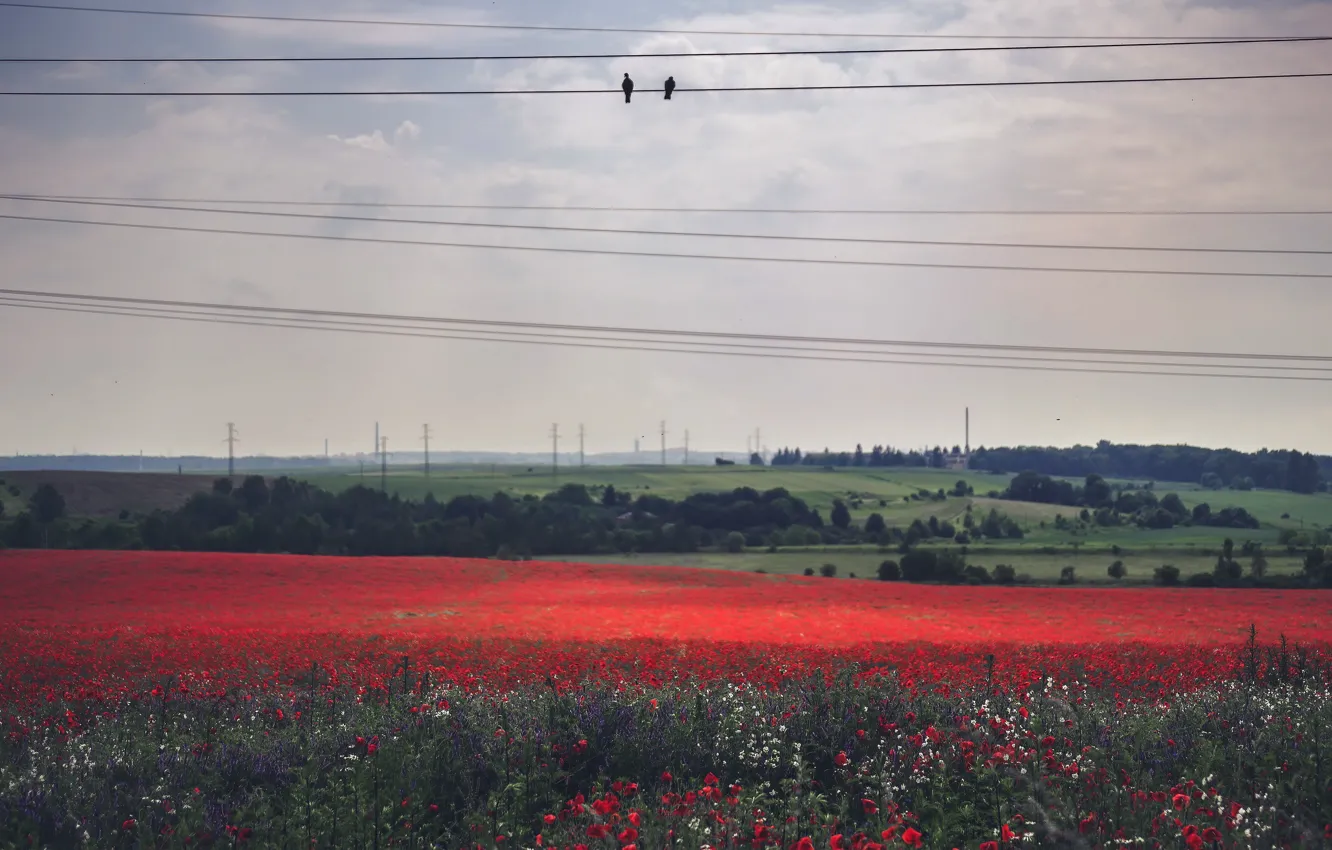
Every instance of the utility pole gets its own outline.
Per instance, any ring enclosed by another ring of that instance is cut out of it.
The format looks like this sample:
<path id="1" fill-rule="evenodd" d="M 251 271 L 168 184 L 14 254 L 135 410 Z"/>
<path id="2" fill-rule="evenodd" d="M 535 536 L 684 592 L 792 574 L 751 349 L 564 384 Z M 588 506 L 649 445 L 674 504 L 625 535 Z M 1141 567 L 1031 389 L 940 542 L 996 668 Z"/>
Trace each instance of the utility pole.
<path id="1" fill-rule="evenodd" d="M 665 440 L 666 436 L 666 423 L 663 419 L 660 424 L 661 448 L 661 465 L 666 466 L 666 444 Z"/>
<path id="2" fill-rule="evenodd" d="M 324 446 L 325 456 L 326 462 L 329 458 L 329 441 L 326 437 L 324 441 Z"/>
<path id="3" fill-rule="evenodd" d="M 424 455 L 424 476 L 428 479 L 430 475 L 429 444 L 430 436 L 430 426 L 426 423 L 423 427 Z"/>
<path id="4" fill-rule="evenodd" d="M 552 440 L 552 473 L 553 477 L 557 477 L 558 471 L 558 424 L 552 424 L 550 435 Z"/>
<path id="5" fill-rule="evenodd" d="M 228 445 L 228 477 L 234 477 L 234 445 L 238 440 L 234 423 L 227 423 L 228 432 L 228 436 L 225 441 Z"/>
<path id="6" fill-rule="evenodd" d="M 381 490 L 386 494 L 387 458 L 387 436 L 382 436 L 380 445 L 381 463 Z"/>
<path id="7" fill-rule="evenodd" d="M 687 466 L 689 462 L 689 431 L 686 429 L 684 433 L 684 456 L 683 465 Z"/>
<path id="8" fill-rule="evenodd" d="M 579 426 L 579 452 L 580 468 L 585 467 L 584 440 L 584 427 L 581 423 Z"/>

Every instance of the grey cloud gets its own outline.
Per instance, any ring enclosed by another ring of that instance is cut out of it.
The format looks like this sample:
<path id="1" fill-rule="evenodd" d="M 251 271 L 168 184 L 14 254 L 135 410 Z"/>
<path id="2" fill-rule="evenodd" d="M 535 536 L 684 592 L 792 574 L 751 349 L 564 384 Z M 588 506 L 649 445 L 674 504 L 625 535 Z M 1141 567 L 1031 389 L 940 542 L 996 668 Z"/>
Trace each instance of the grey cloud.
<path id="1" fill-rule="evenodd" d="M 0 186 L 57 193 L 254 197 L 356 202 L 533 203 L 639 206 L 982 207 L 1292 207 L 1326 205 L 1332 186 L 1324 81 L 918 92 L 677 95 L 676 99 L 573 96 L 432 99 L 220 100 L 0 105 Z M 987 443 L 1127 439 L 1323 448 L 1329 404 L 1303 386 L 713 358 L 355 336 L 23 312 L 0 309 L 0 332 L 18 351 L 58 337 L 59 351 L 30 369 L 5 375 L 0 429 L 17 449 L 216 449 L 219 423 L 242 421 L 250 449 L 272 452 L 359 445 L 378 418 L 395 443 L 429 420 L 451 448 L 539 448 L 551 421 L 588 424 L 590 447 L 622 448 L 664 416 L 700 444 L 735 447 L 759 423 L 774 444 L 953 441 L 963 403 Z M 1279 280 L 1256 282 L 636 260 L 144 232 L 0 222 L 0 258 L 9 279 L 66 290 L 430 315 L 827 335 L 1156 347 L 1320 351 L 1328 288 Z M 452 66 L 165 68 L 114 75 L 115 84 L 243 87 L 614 86 L 623 66 L 646 88 L 665 77 L 737 83 L 1005 79 L 1321 69 L 1325 48 L 1285 46 L 846 59 L 800 58 L 591 61 Z M 513 8 L 512 19 L 749 29 L 1023 31 L 1152 34 L 1331 28 L 1326 5 L 1205 8 L 1182 3 L 1108 7 L 1048 3 L 867 6 L 702 6 L 658 20 L 653 9 L 596 2 L 556 13 L 540 3 Z M 1136 219 L 824 218 L 412 210 L 410 217 L 748 232 L 1023 241 L 1298 247 L 1326 243 L 1332 223 Z M 1146 255 L 790 245 L 758 242 L 468 231 L 453 228 L 67 209 L 59 215 L 279 231 L 575 247 L 955 262 L 1327 270 L 1313 260 L 1278 258 L 1242 265 Z M 257 25 L 188 27 L 178 43 L 114 29 L 124 52 L 317 53 L 403 47 L 573 50 L 805 46 L 806 39 L 551 36 Z M 47 386 L 77 387 L 87 371 L 141 376 L 123 395 L 48 396 Z M 442 8 L 396 6 L 393 14 L 494 20 L 490 4 Z M 44 29 L 30 48 L 56 54 L 90 47 Z M 1263 417 L 1217 417 L 1217 406 L 1240 397 Z M 368 5 L 318 8 L 318 14 L 386 14 Z M 107 444 L 93 447 L 83 426 L 92 410 Z M 1087 424 L 1076 434 L 1049 429 L 1059 415 Z M 51 209 L 0 201 L 0 211 L 51 214 Z M 345 207 L 329 211 L 386 216 L 404 212 Z M 217 348 L 228 350 L 228 370 L 216 370 Z"/>

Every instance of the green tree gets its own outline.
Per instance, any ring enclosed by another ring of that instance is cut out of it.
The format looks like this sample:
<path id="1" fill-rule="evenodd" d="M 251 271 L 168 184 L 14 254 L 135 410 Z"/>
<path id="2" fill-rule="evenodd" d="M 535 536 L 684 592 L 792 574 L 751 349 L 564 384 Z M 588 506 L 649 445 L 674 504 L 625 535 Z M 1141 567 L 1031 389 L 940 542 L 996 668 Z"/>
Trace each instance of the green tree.
<path id="1" fill-rule="evenodd" d="M 57 489 L 48 482 L 38 487 L 29 500 L 29 506 L 35 521 L 44 526 L 49 524 L 63 517 L 66 512 L 66 501 Z"/>
<path id="2" fill-rule="evenodd" d="M 995 566 L 993 573 L 993 578 L 996 584 L 1012 585 L 1016 579 L 1016 574 L 1015 569 L 1010 565 L 1000 564 Z"/>
<path id="3" fill-rule="evenodd" d="M 233 489 L 233 481 L 229 478 L 216 478 L 212 485 L 212 492 L 222 495 L 229 495 Z"/>
<path id="4" fill-rule="evenodd" d="M 255 513 L 269 503 L 269 493 L 267 484 L 263 476 L 253 475 L 245 478 L 240 488 L 236 493 L 245 509 L 248 513 Z"/>
<path id="5" fill-rule="evenodd" d="M 811 577 L 815 574 L 814 567 L 806 567 L 803 572 L 803 576 Z"/>
<path id="6" fill-rule="evenodd" d="M 746 540 L 743 534 L 738 531 L 732 531 L 726 536 L 725 545 L 728 552 L 733 553 L 742 553 L 745 549 Z"/>
<path id="7" fill-rule="evenodd" d="M 834 526 L 840 529 L 845 529 L 849 527 L 851 519 L 850 513 L 848 508 L 842 500 L 839 499 L 834 501 L 833 507 L 830 516 L 831 521 Z"/>
<path id="8" fill-rule="evenodd" d="M 1190 515 L 1182 500 L 1178 494 L 1172 492 L 1165 495 L 1160 502 L 1160 507 L 1169 512 L 1177 518 L 1182 519 Z"/>
<path id="9" fill-rule="evenodd" d="M 1174 586 L 1179 584 L 1180 576 L 1180 571 L 1178 567 L 1171 565 L 1163 565 L 1155 569 L 1153 579 L 1156 584 L 1164 586 Z"/>
<path id="10" fill-rule="evenodd" d="M 867 534 L 878 536 L 886 530 L 886 524 L 882 515 L 876 512 L 869 515 L 865 522 L 864 529 Z"/>
<path id="11" fill-rule="evenodd" d="M 819 572 L 822 577 L 829 578 L 835 577 L 837 572 L 837 568 L 835 564 L 829 563 L 825 563 L 819 568 Z"/>
<path id="12" fill-rule="evenodd" d="M 1107 573 L 1112 579 L 1121 580 L 1126 576 L 1126 568 L 1122 560 L 1116 560 L 1107 568 Z"/>
<path id="13" fill-rule="evenodd" d="M 890 560 L 885 560 L 879 565 L 878 572 L 878 578 L 883 581 L 896 581 L 901 579 L 901 571 L 897 562 Z"/>
<path id="14" fill-rule="evenodd" d="M 1075 568 L 1071 565 L 1062 567 L 1058 583 L 1061 585 L 1071 585 L 1076 583 L 1076 575 Z"/>
<path id="15" fill-rule="evenodd" d="M 1253 578 L 1257 580 L 1262 580 L 1266 575 L 1268 567 L 1268 562 L 1264 552 L 1260 546 L 1255 546 L 1252 551 L 1250 557 L 1250 571 Z"/>

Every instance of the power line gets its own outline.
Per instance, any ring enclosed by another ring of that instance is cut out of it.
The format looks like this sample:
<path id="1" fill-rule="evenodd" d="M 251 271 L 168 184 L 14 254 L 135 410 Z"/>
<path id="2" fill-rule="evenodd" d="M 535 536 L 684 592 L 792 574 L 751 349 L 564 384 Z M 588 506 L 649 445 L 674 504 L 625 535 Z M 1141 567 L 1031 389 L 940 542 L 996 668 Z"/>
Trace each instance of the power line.
<path id="1" fill-rule="evenodd" d="M 346 319 L 445 324 L 494 328 L 517 328 L 602 334 L 610 333 L 707 339 L 737 339 L 795 343 L 1035 352 L 1055 354 L 1090 354 L 1111 356 L 1164 357 L 1178 358 L 1318 362 L 1332 363 L 1332 356 L 1175 350 L 1078 347 L 876 339 L 870 338 L 808 336 L 589 325 L 472 319 L 466 318 L 324 310 L 308 308 L 265 307 L 189 301 L 12 289 L 0 289 L 0 297 L 74 300 L 110 305 L 125 305 L 147 310 L 149 306 L 291 316 L 333 317 Z M 942 356 L 930 351 L 929 356 Z"/>
<path id="2" fill-rule="evenodd" d="M 492 30 L 645 34 L 721 35 L 791 37 L 852 38 L 901 38 L 967 40 L 1085 40 L 1102 41 L 1114 38 L 1124 40 L 1153 41 L 1186 38 L 1182 36 L 1133 36 L 933 34 L 847 32 L 843 33 L 639 28 L 470 23 L 411 20 L 357 19 L 227 13 L 213 13 L 123 8 L 107 8 L 14 2 L 0 2 L 0 7 L 76 12 L 155 16 L 186 18 L 361 25 Z M 1217 36 L 1199 36 L 1198 40 L 1209 38 L 1225 38 Z M 1240 40 L 1249 36 L 1235 36 Z"/>
<path id="3" fill-rule="evenodd" d="M 1171 47 L 1319 42 L 1332 40 L 1332 36 L 1298 36 L 1294 37 L 1223 38 L 1169 41 L 1124 41 L 1082 44 L 1039 44 L 950 47 L 817 49 L 742 51 L 708 51 L 640 53 L 524 54 L 437 54 L 376 56 L 358 55 L 338 56 L 246 57 L 0 57 L 0 64 L 47 64 L 70 63 L 93 64 L 205 64 L 418 62 L 574 60 L 734 57 L 926 54 L 1007 51 L 1033 51 L 1110 48 Z"/>
<path id="4" fill-rule="evenodd" d="M 124 222 L 95 221 L 8 214 L 0 214 L 0 220 L 12 220 L 177 232 L 301 239 L 338 242 L 569 254 L 645 258 L 711 260 L 792 264 L 890 268 L 920 268 L 1027 272 L 1034 273 L 1099 274 L 1203 277 L 1245 278 L 1332 279 L 1332 273 L 1261 272 L 1031 266 L 833 259 L 766 257 L 761 256 L 639 251 L 519 245 L 505 245 L 368 237 L 337 236 L 324 234 L 301 234 Z"/>
<path id="5" fill-rule="evenodd" d="M 998 242 L 759 234 L 612 228 L 431 220 L 284 212 L 206 208 L 149 204 L 74 200 L 0 194 L 0 200 L 7 200 L 118 208 L 193 212 L 316 220 L 440 226 L 487 229 L 702 238 L 746 239 L 819 243 L 933 246 L 984 248 L 1170 252 L 1177 253 L 1332 256 L 1332 249 L 1278 249 L 1035 243 Z"/>
<path id="6" fill-rule="evenodd" d="M 966 368 L 1092 374 L 1120 374 L 1154 376 L 1329 382 L 1332 378 L 1302 375 L 1164 371 L 1141 369 L 1093 369 L 1070 366 L 1043 366 L 1008 364 L 947 362 L 877 357 L 870 358 L 721 350 L 637 345 L 619 345 L 581 341 L 540 341 L 494 337 L 462 337 L 451 334 L 343 327 L 315 324 L 299 324 L 269 323 L 209 316 L 165 315 L 134 311 L 138 308 L 117 308 L 107 309 L 15 303 L 0 299 L 0 307 L 13 307 L 77 313 L 200 322 L 207 324 L 228 324 L 260 327 L 314 330 L 434 339 L 457 339 L 476 341 L 607 350 L 710 355 L 771 359 L 894 365 L 944 366 Z M 1203 364 L 1178 364 L 1187 367 L 1197 367 Z"/>
<path id="7" fill-rule="evenodd" d="M 1316 210 L 1063 210 L 1041 209 L 1034 210 L 964 209 L 846 209 L 662 207 L 559 205 L 477 204 L 348 201 L 320 201 L 265 199 L 66 195 L 43 193 L 0 192 L 5 198 L 22 199 L 101 201 L 141 203 L 197 203 L 260 206 L 283 206 L 531 211 L 654 213 L 841 215 L 941 215 L 1012 216 L 1311 216 L 1332 215 L 1332 209 Z"/>
<path id="8" fill-rule="evenodd" d="M 840 91 L 906 89 L 944 89 L 1144 83 L 1263 80 L 1321 78 L 1332 77 L 1332 72 L 1236 75 L 1211 75 L 1176 77 L 1112 78 L 1063 80 L 981 81 L 937 83 L 904 83 L 858 84 L 675 88 L 676 93 Z M 373 90 L 351 91 L 321 90 L 262 91 L 65 91 L 45 92 L 23 91 L 0 91 L 0 96 L 25 97 L 330 97 L 506 95 L 620 94 L 620 88 L 608 89 L 404 90 Z M 662 88 L 634 88 L 637 93 L 663 92 Z"/>

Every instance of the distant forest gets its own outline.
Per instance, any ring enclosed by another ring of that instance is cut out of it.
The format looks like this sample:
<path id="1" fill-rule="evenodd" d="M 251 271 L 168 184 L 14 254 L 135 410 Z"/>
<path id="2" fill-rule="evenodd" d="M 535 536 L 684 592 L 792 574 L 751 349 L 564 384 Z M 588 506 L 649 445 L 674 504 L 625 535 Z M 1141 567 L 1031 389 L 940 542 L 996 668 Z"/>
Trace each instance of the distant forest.
<path id="1" fill-rule="evenodd" d="M 826 522 L 818 511 L 780 487 L 761 492 L 745 486 L 728 492 L 694 494 L 678 501 L 644 493 L 636 497 L 612 487 L 569 484 L 543 496 L 457 496 L 445 502 L 430 496 L 416 502 L 359 485 L 337 493 L 285 476 L 270 482 L 256 474 L 235 487 L 230 479 L 218 479 L 210 492 L 197 493 L 178 509 L 103 521 L 68 516 L 62 495 L 50 484 L 41 485 L 31 496 L 26 509 L 10 519 L 0 509 L 0 548 L 134 549 L 346 555 L 427 555 L 522 558 L 531 556 L 696 551 L 707 548 L 740 553 L 748 547 L 813 546 L 865 543 L 906 546 L 929 540 L 967 543 L 974 539 L 1022 537 L 1017 523 L 995 510 L 967 515 L 962 530 L 931 517 L 928 523 L 916 519 L 907 529 L 889 528 L 881 513 L 871 513 L 860 526 L 852 522 L 851 509 L 865 506 L 863 502 L 835 500 Z M 909 501 L 944 501 L 941 491 L 904 497 Z"/>
<path id="2" fill-rule="evenodd" d="M 1092 474 L 1110 478 L 1197 483 L 1215 489 L 1280 489 L 1303 493 L 1325 492 L 1332 477 L 1332 457 L 1314 455 L 1292 450 L 1265 450 L 1249 453 L 1228 449 L 1211 449 L 1188 446 L 1114 444 L 1103 440 L 1095 446 L 1051 447 L 977 448 L 970 456 L 969 469 L 998 473 L 1034 472 L 1051 476 L 1083 478 Z M 853 452 L 802 452 L 800 448 L 779 450 L 770 461 L 773 466 L 801 465 L 843 467 L 944 466 L 948 451 L 939 446 L 928 452 L 904 451 L 887 446 L 873 446 L 868 452 L 859 444 Z"/>

